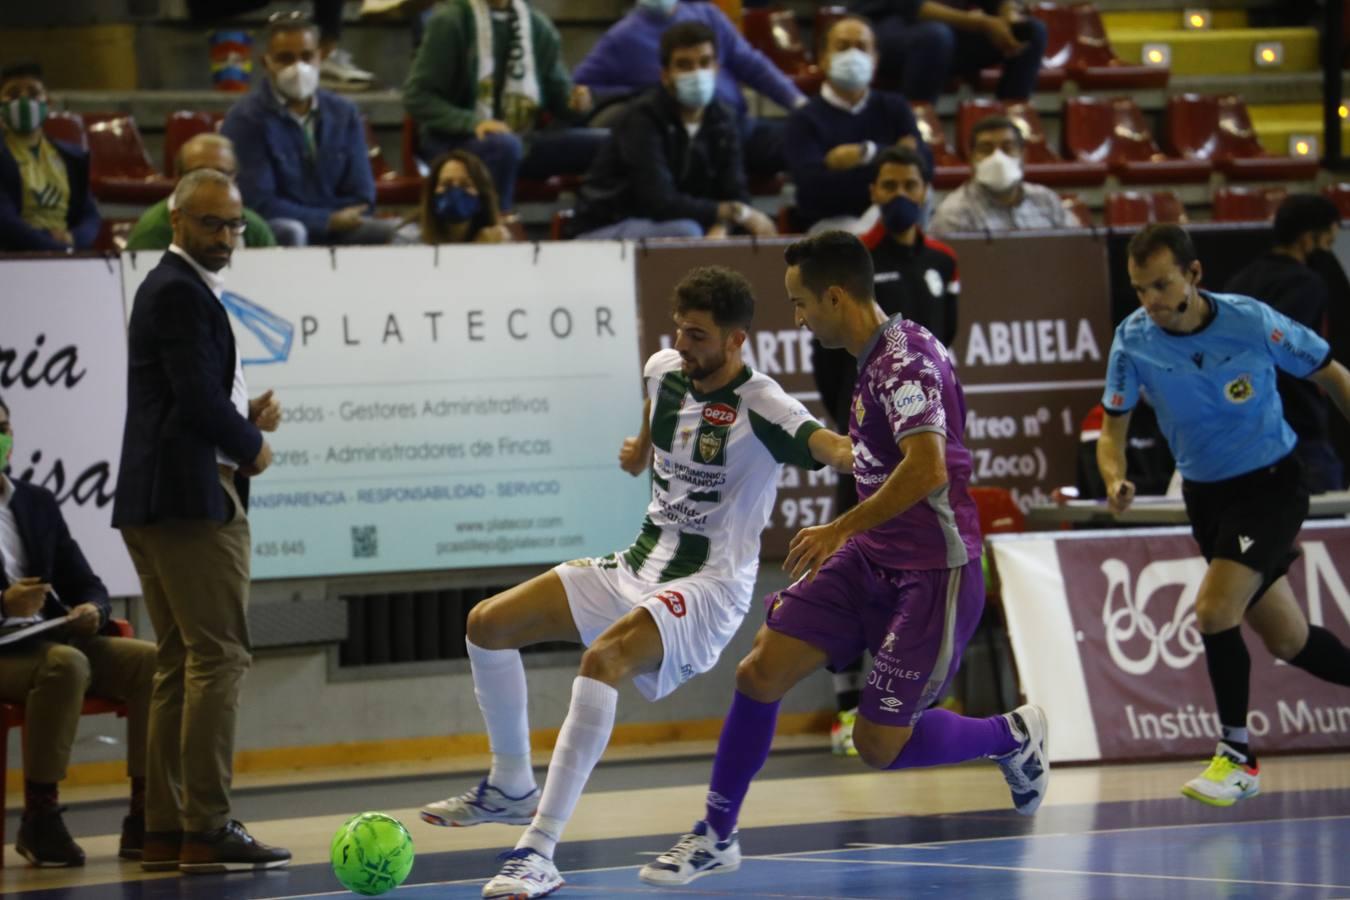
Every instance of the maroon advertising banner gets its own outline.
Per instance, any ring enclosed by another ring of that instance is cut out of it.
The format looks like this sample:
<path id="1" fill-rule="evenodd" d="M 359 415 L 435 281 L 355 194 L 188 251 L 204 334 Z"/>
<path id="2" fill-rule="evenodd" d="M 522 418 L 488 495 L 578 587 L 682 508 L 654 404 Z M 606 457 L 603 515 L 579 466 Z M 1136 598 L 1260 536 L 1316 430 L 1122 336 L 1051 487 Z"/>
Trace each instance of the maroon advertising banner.
<path id="1" fill-rule="evenodd" d="M 1106 245 L 1090 235 L 1040 235 L 954 242 L 962 282 L 958 336 L 952 348 L 967 397 L 966 437 L 973 454 L 975 484 L 1010 488 L 1023 507 L 1048 499 L 1052 488 L 1075 481 L 1079 423 L 1099 397 L 1111 338 Z M 643 357 L 669 345 L 673 338 L 670 302 L 674 286 L 694 266 L 726 265 L 744 274 L 754 288 L 757 305 L 754 330 L 744 352 L 748 365 L 771 376 L 824 420 L 811 369 L 811 334 L 796 327 L 783 284 L 785 240 L 658 245 L 638 250 L 636 279 Z M 809 473 L 785 467 L 773 519 L 763 538 L 762 554 L 768 559 L 783 559 L 791 537 L 800 529 L 834 517 L 835 476 L 831 470 Z M 1053 279 L 1037 276 L 1054 271 Z"/>
<path id="2" fill-rule="evenodd" d="M 1078 532 L 993 542 L 1017 665 L 1028 699 L 1045 705 L 1052 720 L 1061 720 L 1058 759 L 1134 759 L 1209 755 L 1221 735 L 1195 615 L 1195 599 L 1207 567 L 1187 528 L 1108 532 L 1099 537 Z M 1303 751 L 1350 747 L 1350 689 L 1320 680 L 1271 656 L 1251 627 L 1243 627 L 1251 662 L 1250 734 L 1260 751 Z M 1309 621 L 1350 642 L 1350 524 L 1309 522 L 1299 538 L 1300 555 L 1288 575 L 1293 592 Z"/>

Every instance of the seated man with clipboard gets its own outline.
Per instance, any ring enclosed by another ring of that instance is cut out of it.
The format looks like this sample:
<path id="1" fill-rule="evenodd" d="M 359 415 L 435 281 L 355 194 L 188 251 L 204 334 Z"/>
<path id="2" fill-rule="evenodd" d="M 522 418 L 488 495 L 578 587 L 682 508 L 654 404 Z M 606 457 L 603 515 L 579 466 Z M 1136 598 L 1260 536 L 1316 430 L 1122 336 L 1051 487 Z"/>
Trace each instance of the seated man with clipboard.
<path id="1" fill-rule="evenodd" d="M 66 829 L 58 801 L 58 783 L 64 779 L 86 692 L 119 699 L 127 704 L 127 757 L 132 786 L 130 813 L 124 819 L 119 856 L 139 859 L 144 833 L 145 745 L 155 654 L 154 643 L 112 636 L 108 592 L 71 536 L 54 495 L 44 488 L 5 477 L 14 438 L 8 406 L 0 399 L 0 592 L 0 701 L 25 705 L 25 804 L 15 849 L 37 867 L 83 866 L 85 854 Z"/>

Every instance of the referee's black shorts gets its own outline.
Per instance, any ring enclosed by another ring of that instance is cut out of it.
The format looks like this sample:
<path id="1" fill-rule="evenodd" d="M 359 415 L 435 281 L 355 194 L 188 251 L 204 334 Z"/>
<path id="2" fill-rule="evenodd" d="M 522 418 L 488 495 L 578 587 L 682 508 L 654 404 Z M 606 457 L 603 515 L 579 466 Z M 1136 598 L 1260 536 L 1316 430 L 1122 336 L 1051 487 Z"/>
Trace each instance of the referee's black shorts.
<path id="1" fill-rule="evenodd" d="M 1251 602 L 1256 602 L 1290 567 L 1299 555 L 1293 544 L 1309 511 L 1309 496 L 1302 482 L 1302 466 L 1294 455 L 1290 454 L 1274 464 L 1219 482 L 1183 482 L 1183 497 L 1194 537 L 1207 562 L 1217 558 L 1234 561 L 1260 573 L 1264 581 Z"/>

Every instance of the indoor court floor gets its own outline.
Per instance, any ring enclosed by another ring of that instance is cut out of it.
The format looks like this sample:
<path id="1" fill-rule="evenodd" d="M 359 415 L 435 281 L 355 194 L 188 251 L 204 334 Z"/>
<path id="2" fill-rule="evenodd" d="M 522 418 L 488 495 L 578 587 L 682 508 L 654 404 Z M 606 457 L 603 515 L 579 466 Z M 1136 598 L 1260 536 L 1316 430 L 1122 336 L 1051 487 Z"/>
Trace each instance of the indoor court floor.
<path id="1" fill-rule="evenodd" d="M 871 773 L 855 760 L 835 759 L 818 737 L 783 740 L 747 800 L 740 836 L 745 859 L 739 872 L 710 876 L 673 890 L 642 885 L 637 868 L 668 846 L 700 815 L 712 747 L 709 743 L 647 750 L 620 748 L 598 770 L 556 855 L 568 883 L 557 896 L 569 899 L 631 897 L 843 898 L 1026 898 L 1032 900 L 1093 900 L 1099 898 L 1266 898 L 1350 900 L 1350 755 L 1265 757 L 1262 795 L 1228 810 L 1211 809 L 1179 796 L 1178 787 L 1200 770 L 1201 762 L 1056 768 L 1046 803 L 1033 819 L 1012 813 L 1005 785 L 992 763 L 895 773 Z M 280 776 L 239 780 L 235 811 L 262 840 L 289 845 L 296 857 L 291 869 L 256 875 L 205 876 L 149 875 L 114 858 L 123 800 L 92 789 L 68 798 L 67 823 L 90 857 L 84 870 L 31 870 L 6 846 L 3 893 L 36 900 L 288 900 L 304 897 L 356 897 L 339 886 L 326 863 L 329 838 L 346 816 L 365 810 L 383 810 L 405 821 L 416 841 L 417 861 L 406 884 L 392 895 L 407 900 L 478 898 L 482 882 L 496 872 L 496 854 L 512 846 L 519 829 L 497 826 L 445 830 L 421 823 L 416 807 L 474 783 L 483 761 L 470 759 L 457 773 L 404 765 L 306 775 L 303 784 Z M 12 841 L 18 813 L 10 809 L 7 834 Z"/>

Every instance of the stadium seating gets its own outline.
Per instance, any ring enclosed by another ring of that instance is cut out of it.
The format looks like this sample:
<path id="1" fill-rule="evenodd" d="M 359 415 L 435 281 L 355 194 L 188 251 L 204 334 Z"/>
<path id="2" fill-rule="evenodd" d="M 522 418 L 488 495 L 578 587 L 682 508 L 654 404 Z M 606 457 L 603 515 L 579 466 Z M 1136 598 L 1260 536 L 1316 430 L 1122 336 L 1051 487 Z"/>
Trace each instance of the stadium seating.
<path id="1" fill-rule="evenodd" d="M 744 10 L 742 18 L 742 31 L 747 41 L 763 53 L 805 93 L 812 94 L 818 92 L 824 77 L 802 40 L 799 28 L 793 12 L 777 7 L 758 7 Z"/>
<path id="2" fill-rule="evenodd" d="M 363 116 L 363 123 L 369 159 L 376 190 L 376 205 L 381 206 L 408 206 L 417 204 L 421 197 L 423 178 L 416 175 L 401 175 L 390 167 L 383 155 L 379 144 L 369 123 Z"/>
<path id="3" fill-rule="evenodd" d="M 1073 215 L 1083 227 L 1091 228 L 1095 227 L 1095 220 L 1091 209 L 1084 199 L 1075 194 L 1061 195 L 1061 203 L 1065 210 Z"/>
<path id="4" fill-rule="evenodd" d="M 944 128 L 933 105 L 915 102 L 912 106 L 922 138 L 932 154 L 934 164 L 933 185 L 940 190 L 949 190 L 955 188 L 968 179 L 971 173 L 971 167 L 948 145 Z"/>
<path id="5" fill-rule="evenodd" d="M 1111 192 L 1106 198 L 1104 212 L 1105 224 L 1110 227 L 1134 227 L 1155 223 L 1183 223 L 1187 221 L 1184 206 L 1176 195 L 1169 191 L 1139 192 Z"/>
<path id="6" fill-rule="evenodd" d="M 1323 188 L 1322 193 L 1336 204 L 1343 219 L 1350 219 L 1350 183 L 1341 182 L 1327 185 Z"/>
<path id="7" fill-rule="evenodd" d="M 1207 160 L 1169 158 L 1162 152 L 1137 104 L 1129 97 L 1104 98 L 1072 97 L 1066 100 L 1064 108 L 1063 137 L 1065 156 L 1075 160 L 1104 163 L 1125 183 L 1148 183 L 1207 182 L 1213 165 Z"/>
<path id="8" fill-rule="evenodd" d="M 177 156 L 182 145 L 197 135 L 218 130 L 224 114 L 201 111 L 185 110 L 178 110 L 167 115 L 165 123 L 163 158 L 163 172 L 171 178 L 177 178 L 180 174 L 177 170 Z"/>
<path id="9" fill-rule="evenodd" d="M 550 238 L 555 241 L 569 240 L 573 235 L 572 231 L 575 220 L 575 211 L 570 208 L 556 210 L 551 218 L 550 229 Z"/>
<path id="10" fill-rule="evenodd" d="M 1288 191 L 1281 187 L 1264 187 L 1228 186 L 1217 189 L 1213 199 L 1213 219 L 1217 222 L 1251 222 L 1270 221 L 1281 203 L 1288 195 Z"/>
<path id="11" fill-rule="evenodd" d="M 1043 2 L 1032 7 L 1031 14 L 1046 24 L 1048 38 L 1044 64 L 1048 69 L 1065 69 L 1068 78 L 1086 90 L 1156 89 L 1165 87 L 1171 77 L 1168 67 L 1131 65 L 1120 60 L 1112 49 L 1099 12 L 1094 5 L 1086 3 L 1067 6 Z"/>
<path id="12" fill-rule="evenodd" d="M 43 125 L 43 131 L 47 138 L 70 144 L 87 151 L 89 146 L 84 120 L 80 114 L 61 110 L 51 110 Z"/>
<path id="13" fill-rule="evenodd" d="M 8 735 L 10 728 L 25 728 L 25 708 L 23 704 L 4 702 L 0 704 L 0 771 L 8 772 Z M 119 701 L 91 696 L 86 696 L 80 715 L 116 714 L 120 718 L 125 718 L 127 714 L 126 704 Z M 134 637 L 134 630 L 128 621 L 117 619 L 110 620 L 117 631 L 117 636 L 128 638 Z M 5 817 L 0 815 L 0 868 L 4 867 L 3 849 L 5 832 Z M 0 783 L 0 802 L 4 799 L 5 786 Z"/>
<path id="14" fill-rule="evenodd" d="M 84 116 L 90 151 L 92 191 L 97 199 L 104 202 L 150 205 L 166 197 L 175 183 L 156 171 L 150 160 L 137 125 L 131 116 L 118 113 L 91 113 Z"/>
<path id="15" fill-rule="evenodd" d="M 1025 143 L 1024 160 L 1025 177 L 1028 181 L 1051 186 L 1100 186 L 1105 182 L 1109 169 L 1104 162 L 1066 161 L 1047 143 L 1045 131 L 1038 114 L 1030 104 L 981 98 L 962 102 L 957 113 L 957 143 L 963 157 L 967 156 L 971 132 L 975 124 L 993 115 L 1005 115 L 1015 123 L 1021 132 Z"/>
<path id="16" fill-rule="evenodd" d="M 1211 96 L 1188 93 L 1169 98 L 1166 111 L 1166 143 L 1170 154 L 1187 158 L 1211 160 L 1219 170 L 1233 180 L 1290 180 L 1314 178 L 1320 165 L 1317 159 L 1273 155 L 1266 151 L 1257 140 L 1245 102 L 1235 95 Z"/>

